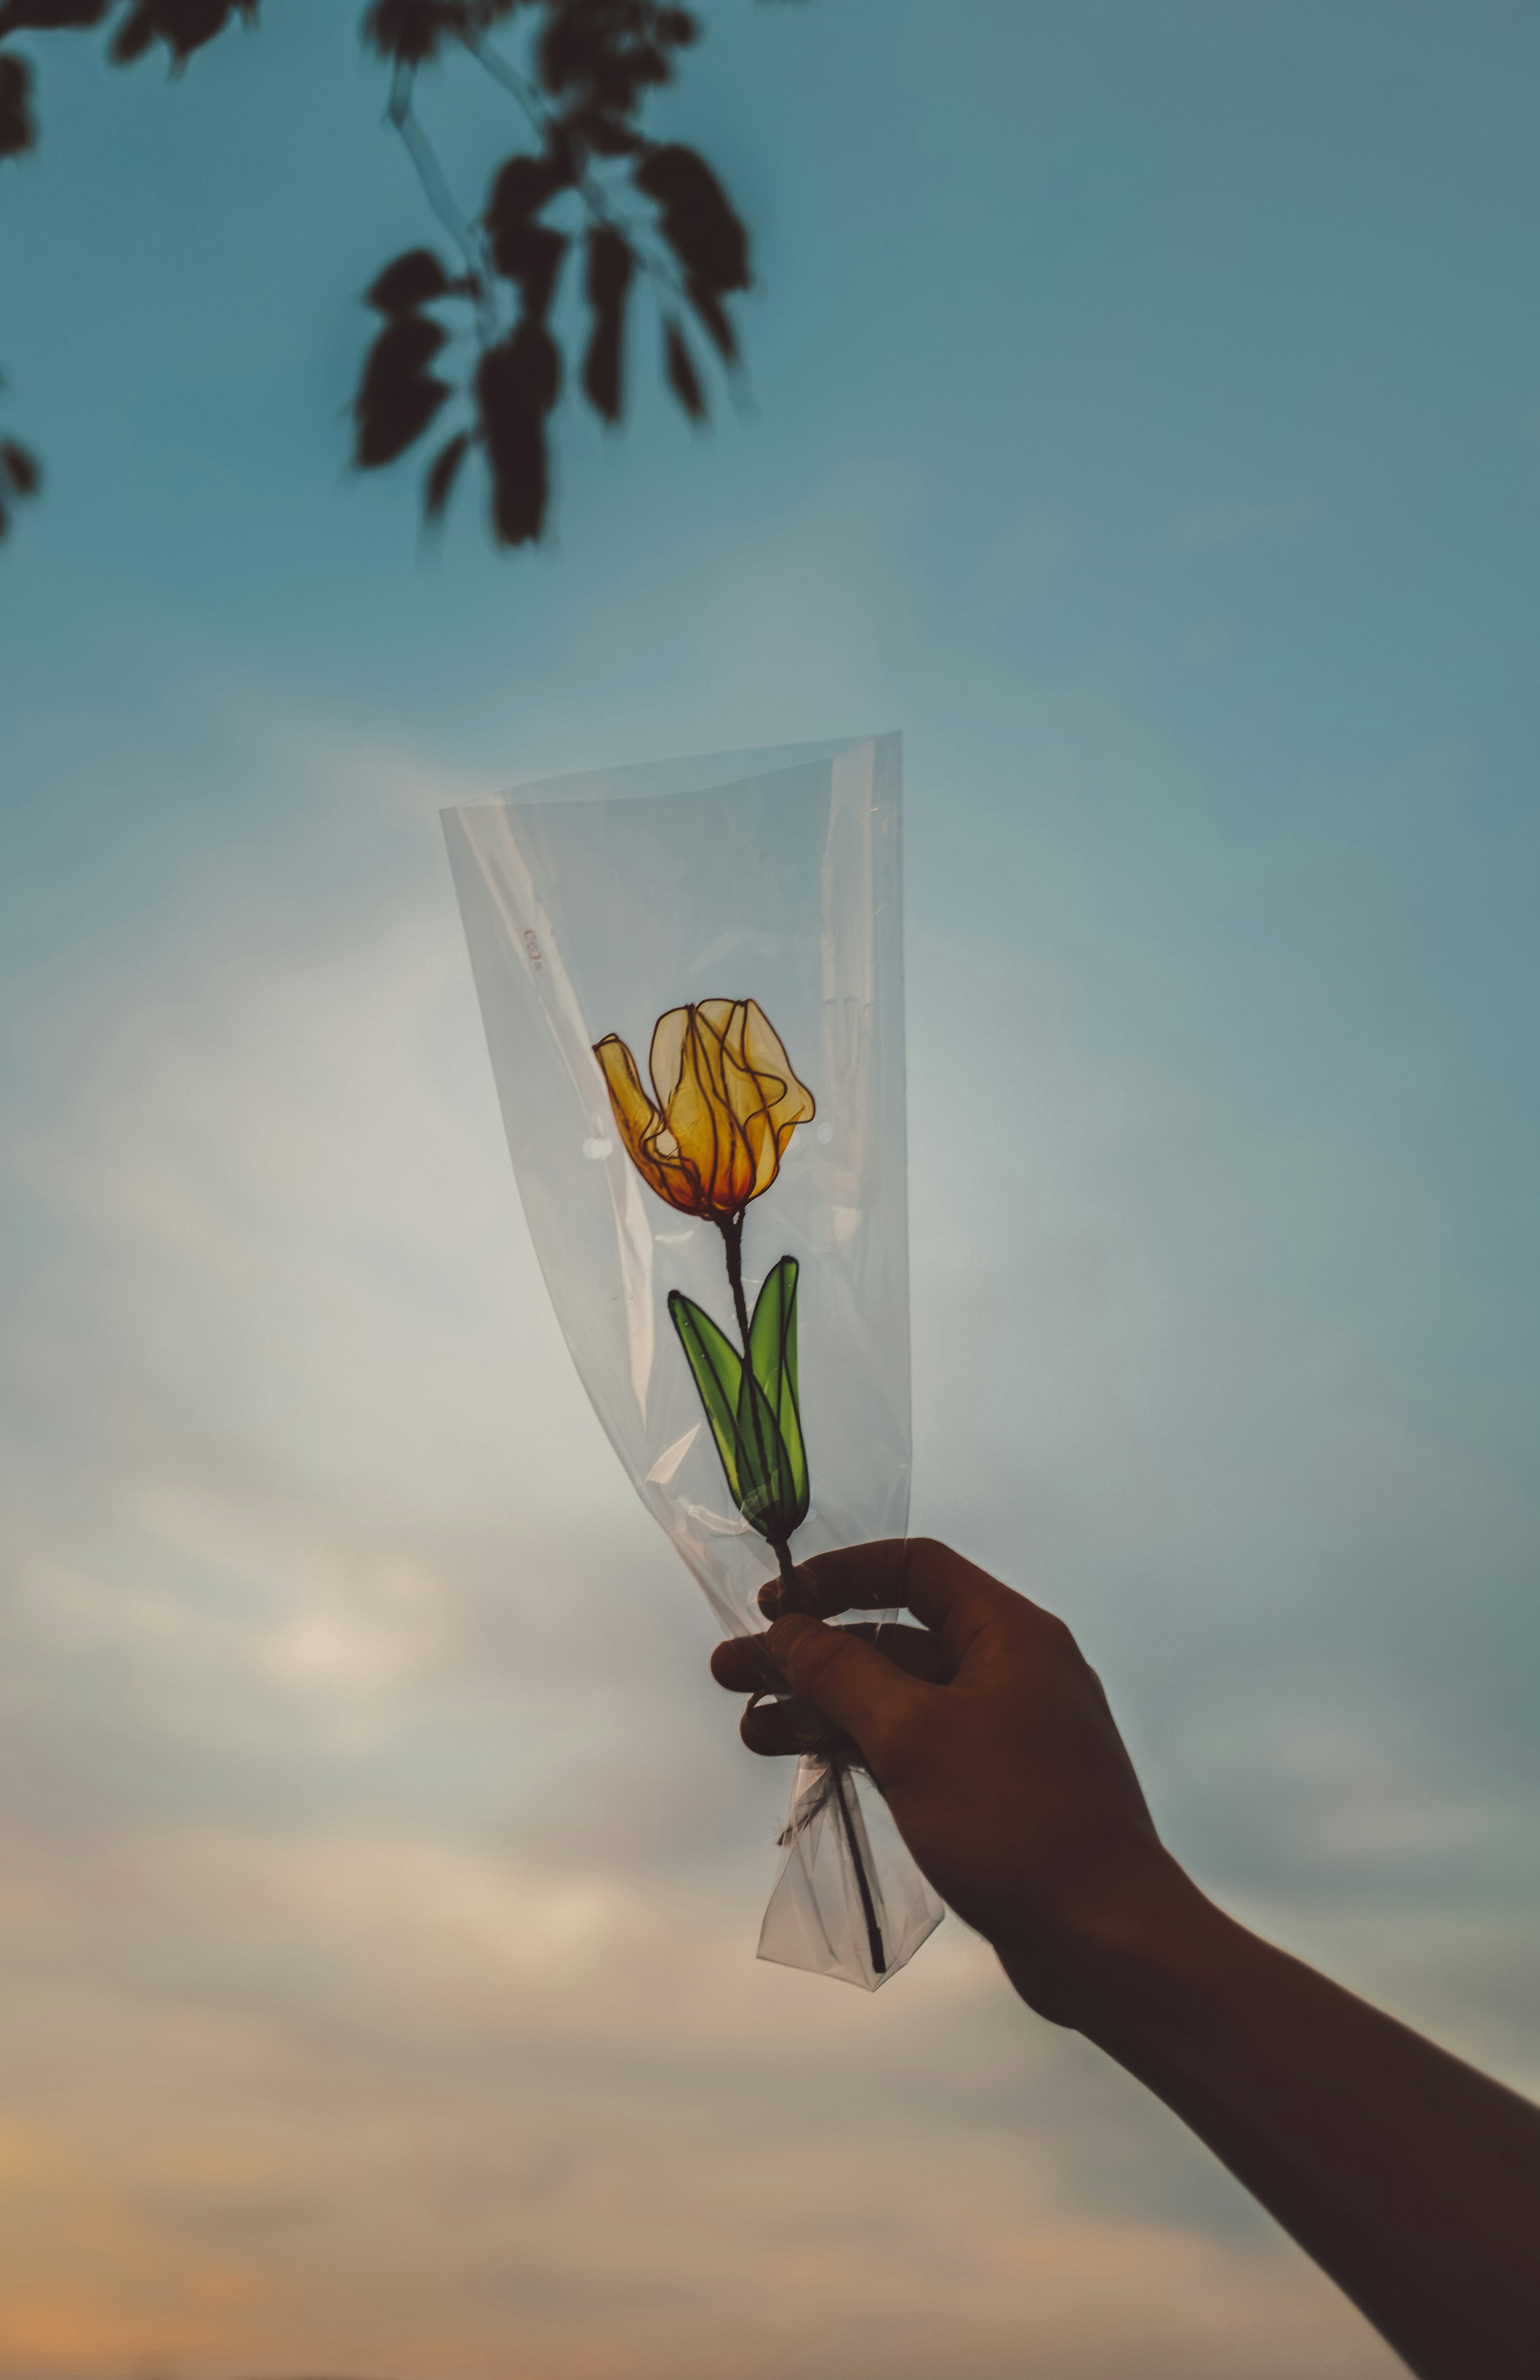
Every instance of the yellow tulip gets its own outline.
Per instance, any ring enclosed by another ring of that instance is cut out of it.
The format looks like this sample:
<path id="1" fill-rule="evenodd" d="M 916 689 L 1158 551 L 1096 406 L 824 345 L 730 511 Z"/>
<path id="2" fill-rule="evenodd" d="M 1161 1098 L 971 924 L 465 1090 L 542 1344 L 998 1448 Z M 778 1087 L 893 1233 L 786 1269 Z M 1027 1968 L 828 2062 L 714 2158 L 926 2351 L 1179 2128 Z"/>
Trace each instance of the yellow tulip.
<path id="1" fill-rule="evenodd" d="M 649 1062 L 655 1096 L 649 1097 L 627 1044 L 612 1033 L 595 1046 L 617 1124 L 630 1157 L 650 1187 L 676 1209 L 725 1224 L 773 1184 L 793 1131 L 815 1114 L 814 1098 L 797 1079 L 776 1031 L 754 1000 L 712 999 L 670 1011 L 657 1020 Z"/>

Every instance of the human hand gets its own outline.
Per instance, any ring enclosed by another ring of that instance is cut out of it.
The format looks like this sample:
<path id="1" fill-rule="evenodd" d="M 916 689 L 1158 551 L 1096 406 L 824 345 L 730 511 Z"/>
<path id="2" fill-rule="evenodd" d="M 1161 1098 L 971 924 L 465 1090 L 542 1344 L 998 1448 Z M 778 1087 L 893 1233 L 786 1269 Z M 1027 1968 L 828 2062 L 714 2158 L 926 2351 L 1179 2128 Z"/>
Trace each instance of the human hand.
<path id="1" fill-rule="evenodd" d="M 730 1640 L 712 1655 L 712 1675 L 731 1692 L 766 1694 L 766 1657 L 794 1694 L 855 1740 L 916 1862 L 946 1901 L 994 1944 L 1014 1985 L 1039 2012 L 1065 2024 L 1083 2023 L 1105 1972 L 1139 1949 L 1146 1930 L 1185 1896 L 1198 1897 L 1160 1843 L 1100 1684 L 1062 1622 L 932 1539 L 887 1540 L 816 1556 L 797 1568 L 800 1609 L 792 1609 L 779 1582 L 764 1588 L 759 1601 L 774 1622 L 765 1637 Z M 785 1703 L 753 1701 L 740 1727 L 748 1748 L 769 1756 L 796 1752 L 808 1741 L 805 1718 Z M 923 1626 L 824 1625 L 836 1612 L 907 1608 Z"/>

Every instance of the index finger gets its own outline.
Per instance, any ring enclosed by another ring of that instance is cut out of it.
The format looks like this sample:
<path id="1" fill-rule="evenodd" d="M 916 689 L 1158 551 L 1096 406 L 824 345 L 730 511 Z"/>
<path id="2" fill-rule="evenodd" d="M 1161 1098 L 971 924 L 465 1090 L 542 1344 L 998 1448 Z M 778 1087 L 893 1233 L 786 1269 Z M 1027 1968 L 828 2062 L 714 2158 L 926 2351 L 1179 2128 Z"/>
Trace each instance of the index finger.
<path id="1" fill-rule="evenodd" d="M 797 1609 L 825 1620 L 845 1610 L 906 1608 L 929 1627 L 941 1633 L 953 1658 L 958 1658 L 978 1628 L 1005 1604 L 1024 1600 L 940 1542 L 928 1538 L 880 1540 L 818 1554 L 796 1565 L 798 1597 L 794 1604 L 778 1581 L 760 1591 L 760 1607 L 772 1618 Z"/>

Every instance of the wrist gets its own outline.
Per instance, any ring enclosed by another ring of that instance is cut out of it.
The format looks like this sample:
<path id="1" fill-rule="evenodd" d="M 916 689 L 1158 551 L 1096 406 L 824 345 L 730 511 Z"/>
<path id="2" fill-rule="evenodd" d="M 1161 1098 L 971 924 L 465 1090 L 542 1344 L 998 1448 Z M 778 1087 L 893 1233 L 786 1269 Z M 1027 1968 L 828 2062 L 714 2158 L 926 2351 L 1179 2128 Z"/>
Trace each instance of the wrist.
<path id="1" fill-rule="evenodd" d="M 1217 1977 L 1245 1932 L 1210 1902 L 1163 1846 L 1122 1858 L 1071 1896 L 1051 1928 L 1029 1921 L 1002 1932 L 994 1944 L 1012 1984 L 1030 2004 L 1108 2048 L 1184 2025 L 1214 1989 Z"/>

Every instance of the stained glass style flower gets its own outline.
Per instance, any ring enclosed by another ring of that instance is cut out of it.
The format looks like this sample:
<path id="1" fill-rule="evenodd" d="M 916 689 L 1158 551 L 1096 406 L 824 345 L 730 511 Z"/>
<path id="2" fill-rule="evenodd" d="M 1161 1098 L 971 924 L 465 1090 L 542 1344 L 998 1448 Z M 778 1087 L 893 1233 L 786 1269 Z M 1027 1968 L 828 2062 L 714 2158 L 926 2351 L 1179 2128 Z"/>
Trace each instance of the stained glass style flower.
<path id="1" fill-rule="evenodd" d="M 743 1518 L 774 1550 L 790 1609 L 800 1606 L 789 1540 L 810 1512 L 809 1470 L 800 1412 L 796 1328 L 797 1260 L 782 1255 L 765 1279 L 750 1319 L 743 1281 L 742 1243 L 747 1207 L 772 1185 L 794 1129 L 815 1115 L 814 1097 L 797 1078 L 779 1036 L 755 1000 L 713 999 L 671 1010 L 657 1020 L 649 1054 L 653 1093 L 649 1096 L 627 1044 L 612 1033 L 593 1046 L 630 1160 L 655 1193 L 675 1209 L 712 1222 L 721 1232 L 740 1345 L 735 1345 L 703 1307 L 676 1288 L 669 1293 L 668 1309 L 697 1390 L 730 1494 Z M 886 1973 L 886 1950 L 847 1795 L 843 1752 L 830 1751 L 825 1792 L 838 1802 L 876 1975 Z"/>
<path id="2" fill-rule="evenodd" d="M 722 1233 L 740 1345 L 736 1348 L 702 1307 L 676 1289 L 669 1297 L 669 1311 L 694 1378 L 731 1494 L 743 1516 L 774 1548 L 786 1578 L 791 1572 L 788 1541 L 809 1510 L 808 1468 L 800 1423 L 796 1344 L 797 1262 L 784 1256 L 768 1275 L 750 1319 L 742 1277 L 742 1240 L 746 1207 L 773 1184 L 794 1130 L 815 1114 L 814 1097 L 797 1078 L 775 1027 L 754 1000 L 712 999 L 667 1011 L 654 1027 L 649 1056 L 654 1096 L 648 1095 L 627 1044 L 612 1033 L 594 1046 L 628 1155 L 649 1186 L 674 1208 L 714 1222 Z"/>

